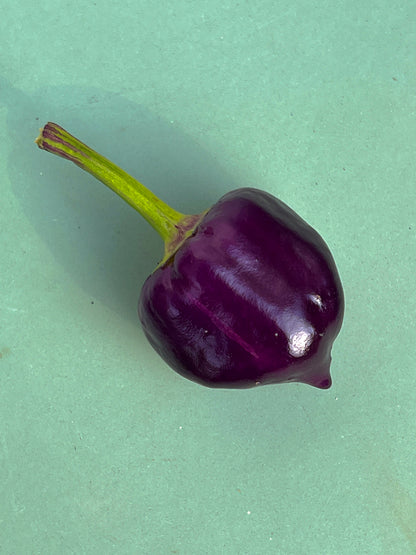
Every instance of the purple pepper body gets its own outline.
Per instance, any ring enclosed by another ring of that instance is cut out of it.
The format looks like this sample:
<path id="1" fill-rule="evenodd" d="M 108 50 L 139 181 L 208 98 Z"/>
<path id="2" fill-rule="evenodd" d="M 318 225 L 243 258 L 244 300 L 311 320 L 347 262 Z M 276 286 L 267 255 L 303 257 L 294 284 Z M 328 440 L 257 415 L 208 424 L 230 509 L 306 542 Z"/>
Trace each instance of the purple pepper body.
<path id="1" fill-rule="evenodd" d="M 332 344 L 342 325 L 344 306 L 342 286 L 332 255 L 320 235 L 286 205 L 268 193 L 247 187 L 233 191 L 222 197 L 204 216 L 190 237 L 185 240 L 175 253 L 146 280 L 139 299 L 139 315 L 146 335 L 153 347 L 172 368 L 185 377 L 209 387 L 247 388 L 258 385 L 293 381 L 302 382 L 324 389 L 331 386 L 330 368 Z"/>

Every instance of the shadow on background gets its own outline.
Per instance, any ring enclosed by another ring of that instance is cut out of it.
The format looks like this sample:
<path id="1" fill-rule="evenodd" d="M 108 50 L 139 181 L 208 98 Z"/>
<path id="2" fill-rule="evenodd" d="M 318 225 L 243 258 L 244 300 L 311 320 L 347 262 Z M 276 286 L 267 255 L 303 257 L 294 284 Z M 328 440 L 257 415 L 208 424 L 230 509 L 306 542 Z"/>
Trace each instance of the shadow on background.
<path id="1" fill-rule="evenodd" d="M 212 156 L 173 124 L 163 120 L 142 106 L 138 106 L 118 94 L 85 88 L 47 87 L 30 96 L 14 88 L 6 81 L 0 78 L 0 102 L 8 107 L 8 132 L 11 148 L 8 160 L 8 168 L 12 189 L 28 219 L 56 259 L 92 299 L 98 299 L 123 316 L 131 315 L 137 321 L 131 303 L 137 301 L 141 285 L 157 264 L 163 254 L 163 241 L 144 219 L 102 184 L 72 164 L 39 150 L 34 143 L 40 128 L 48 121 L 54 121 L 130 173 L 176 209 L 185 213 L 198 213 L 210 206 L 227 191 L 237 187 Z"/>

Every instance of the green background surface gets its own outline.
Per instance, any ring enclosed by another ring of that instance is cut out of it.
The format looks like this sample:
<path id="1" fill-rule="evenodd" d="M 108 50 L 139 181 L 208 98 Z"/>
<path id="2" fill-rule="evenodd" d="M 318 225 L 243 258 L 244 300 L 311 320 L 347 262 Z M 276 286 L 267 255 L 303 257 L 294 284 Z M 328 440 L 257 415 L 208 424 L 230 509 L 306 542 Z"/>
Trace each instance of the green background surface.
<path id="1" fill-rule="evenodd" d="M 7 554 L 289 554 L 410 554 L 416 552 L 415 374 L 416 170 L 416 6 L 415 2 L 272 0 L 232 2 L 207 1 L 71 3 L 49 0 L 8 4 L 0 20 L 0 268 L 0 552 Z M 333 387 L 326 392 L 297 383 L 244 391 L 211 390 L 185 380 L 166 366 L 148 344 L 138 323 L 136 307 L 140 286 L 162 256 L 162 242 L 148 224 L 111 192 L 73 165 L 38 150 L 33 141 L 47 120 L 57 122 L 126 169 L 182 212 L 202 212 L 225 192 L 240 186 L 257 186 L 284 200 L 323 235 L 336 259 L 346 292 L 346 321 L 333 349 Z"/>

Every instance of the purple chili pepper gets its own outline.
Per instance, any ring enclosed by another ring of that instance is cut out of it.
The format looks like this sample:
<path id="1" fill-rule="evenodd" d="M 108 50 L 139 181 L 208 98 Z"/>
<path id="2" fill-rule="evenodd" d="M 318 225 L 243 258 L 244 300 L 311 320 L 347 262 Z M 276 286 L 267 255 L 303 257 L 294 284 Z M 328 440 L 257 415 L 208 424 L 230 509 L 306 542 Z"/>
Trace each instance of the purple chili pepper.
<path id="1" fill-rule="evenodd" d="M 341 328 L 344 306 L 342 286 L 332 255 L 320 235 L 285 204 L 266 192 L 251 188 L 238 189 L 226 194 L 210 210 L 198 215 L 183 215 L 169 207 L 128 174 L 76 139 L 58 125 L 48 122 L 36 141 L 39 147 L 71 160 L 103 182 L 141 213 L 165 240 L 165 256 L 154 272 L 146 279 L 139 300 L 139 314 L 145 334 L 156 351 L 178 373 L 201 384 L 213 387 L 244 388 L 260 385 L 293 381 L 302 382 L 324 389 L 331 386 L 330 366 L 332 345 Z"/>

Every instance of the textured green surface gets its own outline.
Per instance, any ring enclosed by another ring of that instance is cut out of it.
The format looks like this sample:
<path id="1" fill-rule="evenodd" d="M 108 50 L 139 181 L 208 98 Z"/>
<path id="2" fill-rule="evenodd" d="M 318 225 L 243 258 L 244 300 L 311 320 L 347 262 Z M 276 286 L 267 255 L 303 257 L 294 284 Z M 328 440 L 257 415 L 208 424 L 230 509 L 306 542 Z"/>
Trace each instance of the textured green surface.
<path id="1" fill-rule="evenodd" d="M 1 16 L 0 107 L 0 248 L 0 553 L 12 553 L 287 554 L 414 553 L 416 549 L 415 413 L 416 127 L 415 2 L 363 1 L 314 3 L 305 0 L 245 2 L 175 2 L 169 6 L 143 2 L 70 4 L 48 1 L 10 5 Z M 301 385 L 276 386 L 246 391 L 210 390 L 186 381 L 167 368 L 147 344 L 137 322 L 136 303 L 141 284 L 163 254 L 162 240 L 133 210 L 78 168 L 39 151 L 33 142 L 39 127 L 49 120 L 58 122 L 136 177 L 182 213 L 201 212 L 226 191 L 239 186 L 258 186 L 282 198 L 324 236 L 336 258 L 346 293 L 346 322 L 333 350 L 333 388 L 325 392 Z"/>

